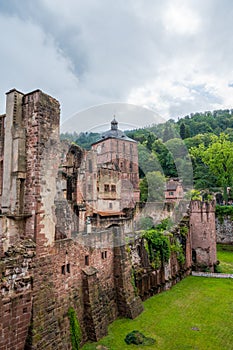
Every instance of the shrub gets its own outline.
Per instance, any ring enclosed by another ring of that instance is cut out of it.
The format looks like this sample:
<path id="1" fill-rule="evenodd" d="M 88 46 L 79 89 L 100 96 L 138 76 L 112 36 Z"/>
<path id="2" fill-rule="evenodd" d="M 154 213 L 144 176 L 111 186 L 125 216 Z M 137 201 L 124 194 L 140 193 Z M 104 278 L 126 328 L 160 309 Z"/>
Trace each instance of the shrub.
<path id="1" fill-rule="evenodd" d="M 148 248 L 150 262 L 154 265 L 154 269 L 155 268 L 159 267 L 160 263 L 168 262 L 168 261 L 170 257 L 170 242 L 168 237 L 164 235 L 162 230 L 154 229 L 150 229 L 152 230 L 149 230 L 144 233 L 144 237 L 146 240 L 148 245 L 147 250 Z"/>
<path id="2" fill-rule="evenodd" d="M 125 337 L 125 340 L 126 344 L 145 345 L 151 345 L 155 343 L 155 340 L 151 338 L 146 337 L 140 332 L 136 330 L 135 330 L 131 332 Z"/>
<path id="3" fill-rule="evenodd" d="M 230 219 L 233 220 L 233 206 L 229 205 L 222 206 L 218 205 L 216 205 L 216 215 L 220 222 L 221 223 L 223 223 L 224 217 L 230 216 L 228 217 L 232 218 Z"/>

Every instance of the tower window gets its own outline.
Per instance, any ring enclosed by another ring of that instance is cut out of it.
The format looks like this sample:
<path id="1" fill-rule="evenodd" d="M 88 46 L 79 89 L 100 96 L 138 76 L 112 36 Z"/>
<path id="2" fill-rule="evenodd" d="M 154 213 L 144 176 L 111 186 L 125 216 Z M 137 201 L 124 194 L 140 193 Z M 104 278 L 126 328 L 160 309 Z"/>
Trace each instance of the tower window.
<path id="1" fill-rule="evenodd" d="M 101 258 L 104 259 L 102 260 L 107 259 L 107 251 L 103 251 L 105 252 L 101 252 Z"/>
<path id="2" fill-rule="evenodd" d="M 66 269 L 67 273 L 70 273 L 70 264 L 69 263 L 66 265 Z"/>
<path id="3" fill-rule="evenodd" d="M 104 190 L 105 192 L 109 192 L 109 184 L 104 184 Z"/>
<path id="4" fill-rule="evenodd" d="M 86 255 L 85 258 L 85 265 L 88 266 L 89 266 L 89 255 Z"/>

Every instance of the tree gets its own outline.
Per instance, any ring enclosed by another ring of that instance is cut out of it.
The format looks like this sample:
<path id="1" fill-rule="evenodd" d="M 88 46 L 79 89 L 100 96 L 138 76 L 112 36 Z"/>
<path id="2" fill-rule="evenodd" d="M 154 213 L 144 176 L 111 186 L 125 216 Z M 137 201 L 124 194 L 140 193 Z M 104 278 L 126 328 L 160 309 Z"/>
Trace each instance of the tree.
<path id="1" fill-rule="evenodd" d="M 182 122 L 180 125 L 180 137 L 183 139 L 187 138 L 186 137 L 186 127 L 184 123 Z"/>
<path id="2" fill-rule="evenodd" d="M 173 138 L 174 136 L 175 138 L 174 134 L 174 131 L 172 126 L 171 124 L 167 122 L 165 125 L 163 136 L 163 142 L 165 142 Z"/>
<path id="3" fill-rule="evenodd" d="M 148 172 L 156 171 L 161 169 L 158 158 L 157 157 L 153 152 L 148 151 L 148 150 L 144 145 L 140 144 L 138 144 L 138 148 L 139 166 L 139 174 L 140 178 L 144 177 Z"/>
<path id="4" fill-rule="evenodd" d="M 146 201 L 151 201 L 149 202 L 165 200 L 164 199 L 164 193 L 166 180 L 164 175 L 161 172 L 157 171 L 153 171 L 147 173 L 145 178 L 140 181 L 140 187 L 141 201 L 145 202 Z"/>
<path id="5" fill-rule="evenodd" d="M 224 193 L 224 199 L 227 204 L 227 200 L 228 202 L 227 187 L 232 186 L 233 176 L 233 142 L 229 141 L 228 136 L 222 133 L 221 133 L 219 137 L 214 135 L 212 138 L 210 145 L 206 147 L 202 144 L 195 148 L 191 148 L 191 154 L 195 157 L 201 157 L 203 163 L 207 165 L 213 174 L 217 177 L 219 185 L 223 187 Z"/>

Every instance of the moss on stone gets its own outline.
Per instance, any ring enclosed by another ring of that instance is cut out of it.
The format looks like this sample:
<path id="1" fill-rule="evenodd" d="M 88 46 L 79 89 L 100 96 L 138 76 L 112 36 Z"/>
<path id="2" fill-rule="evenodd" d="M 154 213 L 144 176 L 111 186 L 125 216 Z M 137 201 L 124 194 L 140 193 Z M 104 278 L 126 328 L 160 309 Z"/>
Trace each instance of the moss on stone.
<path id="1" fill-rule="evenodd" d="M 77 318 L 76 313 L 73 307 L 70 307 L 68 311 L 68 315 L 70 323 L 70 333 L 72 348 L 72 350 L 76 350 L 80 349 L 80 345 L 82 337 L 82 334 L 80 326 Z"/>

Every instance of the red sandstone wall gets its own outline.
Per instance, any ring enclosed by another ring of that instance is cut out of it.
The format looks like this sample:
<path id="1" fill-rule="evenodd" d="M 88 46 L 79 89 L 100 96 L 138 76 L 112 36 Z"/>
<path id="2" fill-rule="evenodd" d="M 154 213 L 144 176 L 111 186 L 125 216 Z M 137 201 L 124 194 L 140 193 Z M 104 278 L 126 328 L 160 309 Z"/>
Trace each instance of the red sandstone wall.
<path id="1" fill-rule="evenodd" d="M 0 288 L 1 292 L 0 297 L 0 350 L 23 350 L 25 345 L 31 318 L 32 304 L 33 276 L 33 269 L 34 265 L 33 258 L 35 254 L 35 244 L 31 241 L 24 241 L 13 247 L 8 250 L 7 255 L 0 263 Z"/>
<path id="2" fill-rule="evenodd" d="M 24 127 L 26 130 L 26 168 L 27 174 L 25 186 L 25 212 L 30 213 L 31 217 L 27 220 L 25 236 L 30 237 L 35 239 L 37 243 L 37 253 L 44 255 L 48 250 L 48 246 L 52 244 L 55 236 L 55 223 L 53 217 L 52 206 L 54 202 L 54 198 L 56 193 L 56 179 L 60 156 L 58 147 L 59 137 L 59 123 L 60 113 L 59 104 L 56 100 L 38 90 L 24 96 L 23 105 L 23 115 Z"/>
<path id="3" fill-rule="evenodd" d="M 191 201 L 190 206 L 190 226 L 191 244 L 191 248 L 193 252 L 193 257 L 195 261 L 193 261 L 194 266 L 198 269 L 202 269 L 207 266 L 212 271 L 217 260 L 216 251 L 216 239 L 215 216 L 215 203 L 210 201 L 210 203 L 198 201 Z"/>

